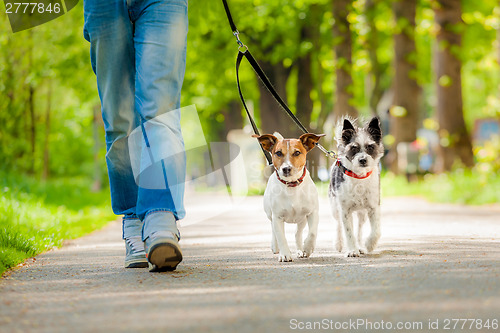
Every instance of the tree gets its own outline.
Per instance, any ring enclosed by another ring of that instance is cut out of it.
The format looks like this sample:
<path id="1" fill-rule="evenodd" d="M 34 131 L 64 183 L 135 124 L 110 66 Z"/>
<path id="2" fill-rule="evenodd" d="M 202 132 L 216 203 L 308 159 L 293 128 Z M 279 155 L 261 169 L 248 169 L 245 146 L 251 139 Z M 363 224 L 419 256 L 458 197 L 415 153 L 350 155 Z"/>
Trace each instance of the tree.
<path id="1" fill-rule="evenodd" d="M 83 17 L 80 10 L 73 10 L 53 21 L 16 33 L 10 33 L 9 20 L 0 20 L 0 141 L 0 168 L 9 171 L 14 170 L 18 173 L 31 173 L 37 176 L 47 177 L 51 175 L 72 175 L 85 173 L 91 161 L 90 142 L 86 129 L 86 122 L 90 122 L 91 116 L 88 103 L 98 99 L 95 83 L 95 78 L 89 62 L 88 47 L 82 36 Z"/>
<path id="2" fill-rule="evenodd" d="M 371 90 L 369 93 L 369 104 L 372 114 L 377 115 L 377 107 L 382 97 L 384 90 L 382 82 L 382 78 L 386 71 L 387 70 L 386 65 L 382 64 L 377 53 L 381 43 L 379 32 L 376 27 L 377 16 L 383 16 L 380 10 L 378 12 L 378 8 L 382 7 L 382 0 L 366 0 L 365 5 L 365 12 L 368 29 L 368 31 L 365 44 L 368 51 L 371 66 L 370 81 Z"/>
<path id="3" fill-rule="evenodd" d="M 394 97 L 391 109 L 391 133 L 394 137 L 394 143 L 391 153 L 391 169 L 397 173 L 397 145 L 402 142 L 412 142 L 416 140 L 419 123 L 420 98 L 421 90 L 416 79 L 416 59 L 417 55 L 414 37 L 415 31 L 415 19 L 417 0 L 395 0 L 393 3 L 393 9 L 396 22 L 396 33 L 394 36 L 394 48 L 395 54 L 394 63 L 395 73 L 393 81 L 393 85 Z"/>
<path id="4" fill-rule="evenodd" d="M 49 147 L 50 134 L 51 110 L 52 106 L 51 102 L 52 96 L 52 81 L 49 77 L 48 81 L 47 92 L 47 103 L 45 111 L 45 128 L 43 150 L 43 161 L 42 178 L 46 180 L 49 178 L 50 172 L 50 145 Z"/>
<path id="5" fill-rule="evenodd" d="M 290 137 L 293 130 L 292 123 L 290 119 L 275 100 L 274 98 L 263 84 L 259 81 L 259 87 L 260 97 L 259 102 L 261 125 L 263 133 L 272 133 L 276 131 L 280 132 L 284 137 Z M 261 59 L 259 63 L 261 67 L 266 74 L 276 90 L 286 104 L 287 102 L 287 83 L 291 69 L 290 67 L 285 67 L 282 61 L 275 63 Z"/>
<path id="6" fill-rule="evenodd" d="M 353 82 L 351 73 L 352 69 L 352 41 L 350 25 L 347 19 L 351 5 L 351 0 L 332 0 L 333 8 L 333 16 L 335 21 L 333 26 L 334 42 L 334 51 L 336 58 L 336 98 L 334 108 L 334 118 L 337 119 L 343 115 L 348 115 L 353 117 L 357 117 L 358 113 L 352 104 L 353 94 L 352 90 Z"/>
<path id="7" fill-rule="evenodd" d="M 311 93 L 314 87 L 314 84 L 312 74 L 312 40 L 315 28 L 314 23 L 309 17 L 306 17 L 300 31 L 300 38 L 301 42 L 298 47 L 304 50 L 299 50 L 299 55 L 296 61 L 297 71 L 296 106 L 297 115 L 300 121 L 308 128 L 310 128 L 311 117 L 313 109 L 313 101 L 311 97 Z"/>
<path id="8" fill-rule="evenodd" d="M 464 165 L 471 167 L 474 163 L 471 142 L 464 119 L 463 112 L 462 91 L 460 51 L 461 43 L 461 33 L 464 27 L 462 23 L 461 14 L 462 14 L 460 0 L 436 0 L 434 4 L 435 20 L 439 27 L 437 38 L 437 49 L 435 55 L 435 61 L 437 100 L 437 115 L 439 126 L 441 165 L 437 166 L 439 171 L 449 171 L 458 157 Z"/>

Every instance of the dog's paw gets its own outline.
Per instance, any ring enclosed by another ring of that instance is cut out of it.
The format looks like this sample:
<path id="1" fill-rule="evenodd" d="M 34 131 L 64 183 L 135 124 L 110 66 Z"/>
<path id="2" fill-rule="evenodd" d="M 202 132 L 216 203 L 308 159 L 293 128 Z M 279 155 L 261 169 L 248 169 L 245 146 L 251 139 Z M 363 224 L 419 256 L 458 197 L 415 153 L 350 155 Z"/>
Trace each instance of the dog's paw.
<path id="1" fill-rule="evenodd" d="M 277 248 L 271 247 L 272 253 L 274 254 L 278 254 L 279 253 L 279 249 Z"/>
<path id="2" fill-rule="evenodd" d="M 360 255 L 364 255 L 367 251 L 363 249 L 359 249 L 359 251 Z"/>
<path id="3" fill-rule="evenodd" d="M 307 258 L 309 255 L 305 252 L 301 250 L 298 250 L 297 253 L 297 257 L 300 258 Z"/>
<path id="4" fill-rule="evenodd" d="M 279 258 L 278 262 L 292 262 L 292 256 L 290 252 L 286 253 L 281 253 L 280 251 Z"/>
<path id="5" fill-rule="evenodd" d="M 337 252 L 342 252 L 343 247 L 343 243 L 341 241 L 337 241 L 335 244 L 335 248 Z"/>
<path id="6" fill-rule="evenodd" d="M 304 253 L 306 257 L 308 257 L 313 253 L 315 248 L 315 244 L 316 238 L 310 238 L 308 237 L 304 243 Z"/>
<path id="7" fill-rule="evenodd" d="M 365 245 L 368 252 L 372 252 L 374 249 L 378 241 L 378 238 L 375 238 L 369 237 L 366 241 Z"/>
<path id="8" fill-rule="evenodd" d="M 352 251 L 348 251 L 346 254 L 346 257 L 360 257 L 360 250 L 356 250 Z"/>
<path id="9" fill-rule="evenodd" d="M 306 258 L 310 257 L 310 256 L 312 253 L 312 251 L 305 250 L 303 251 L 298 251 L 297 254 L 298 258 Z"/>

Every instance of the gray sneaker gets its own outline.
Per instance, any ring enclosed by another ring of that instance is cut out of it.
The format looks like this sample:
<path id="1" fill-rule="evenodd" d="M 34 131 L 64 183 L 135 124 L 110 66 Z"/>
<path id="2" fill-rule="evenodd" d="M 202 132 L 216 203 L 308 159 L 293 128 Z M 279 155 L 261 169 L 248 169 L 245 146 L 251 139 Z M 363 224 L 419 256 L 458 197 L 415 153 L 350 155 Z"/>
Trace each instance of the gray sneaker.
<path id="1" fill-rule="evenodd" d="M 178 243 L 177 236 L 168 231 L 158 231 L 151 234 L 145 241 L 145 245 L 146 255 L 149 262 L 149 268 L 150 272 L 173 271 L 182 260 L 182 253 Z"/>
<path id="2" fill-rule="evenodd" d="M 130 238 L 125 239 L 126 249 L 125 264 L 125 268 L 144 268 L 148 267 L 148 262 L 147 260 L 143 242 L 141 236 L 128 237 Z"/>
<path id="3" fill-rule="evenodd" d="M 148 263 L 144 247 L 144 243 L 141 236 L 142 228 L 142 222 L 138 219 L 123 219 L 123 238 L 125 241 L 126 250 L 125 263 L 125 268 L 144 268 L 148 267 Z"/>

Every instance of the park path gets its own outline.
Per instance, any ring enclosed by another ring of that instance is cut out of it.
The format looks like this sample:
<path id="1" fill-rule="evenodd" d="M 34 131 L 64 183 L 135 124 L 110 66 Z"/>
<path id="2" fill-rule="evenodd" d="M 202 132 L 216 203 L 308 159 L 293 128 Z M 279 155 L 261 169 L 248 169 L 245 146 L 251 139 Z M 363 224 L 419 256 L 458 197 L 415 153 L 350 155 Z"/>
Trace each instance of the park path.
<path id="1" fill-rule="evenodd" d="M 500 271 L 499 222 L 500 210 L 498 206 L 474 207 L 428 203 L 416 198 L 384 199 L 382 205 L 382 238 L 374 254 L 359 258 L 346 258 L 333 251 L 334 228 L 326 199 L 321 200 L 319 237 L 316 251 L 310 259 L 297 259 L 291 263 L 279 263 L 270 250 L 270 225 L 262 210 L 262 197 L 249 197 L 231 207 L 218 196 L 188 196 L 188 217 L 181 230 L 184 260 L 173 273 L 150 273 L 145 269 L 123 269 L 124 248 L 119 223 L 114 221 L 102 230 L 31 259 L 0 279 L 0 332 L 285 332 L 315 324 L 337 331 L 365 332 L 378 327 L 378 333 L 400 324 L 415 328 L 406 331 L 435 332 L 434 327 L 444 331 L 448 319 L 480 319 L 486 322 L 500 319 Z M 287 237 L 293 250 L 293 228 L 289 227 Z M 476 332 L 476 328 L 470 329 L 471 320 L 461 332 Z M 482 328 L 486 332 L 500 331 L 491 329 Z"/>

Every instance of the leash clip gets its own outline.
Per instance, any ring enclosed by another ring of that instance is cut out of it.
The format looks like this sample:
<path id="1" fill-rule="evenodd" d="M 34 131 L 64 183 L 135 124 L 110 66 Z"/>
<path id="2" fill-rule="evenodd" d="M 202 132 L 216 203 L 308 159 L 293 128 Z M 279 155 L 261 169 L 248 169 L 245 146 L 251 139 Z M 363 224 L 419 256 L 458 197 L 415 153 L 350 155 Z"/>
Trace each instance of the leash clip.
<path id="1" fill-rule="evenodd" d="M 337 154 L 333 151 L 328 151 L 324 154 L 326 154 L 326 156 L 331 157 L 329 158 L 335 159 L 337 158 Z"/>
<path id="2" fill-rule="evenodd" d="M 248 50 L 248 47 L 240 40 L 239 35 L 239 31 L 237 30 L 233 32 L 233 36 L 234 35 L 239 46 L 238 49 L 239 52 L 244 53 Z"/>
<path id="3" fill-rule="evenodd" d="M 331 151 L 327 151 L 321 144 L 317 143 L 316 142 L 316 146 L 328 157 L 333 158 L 331 159 L 336 159 L 337 155 L 334 151 L 330 150 Z"/>

